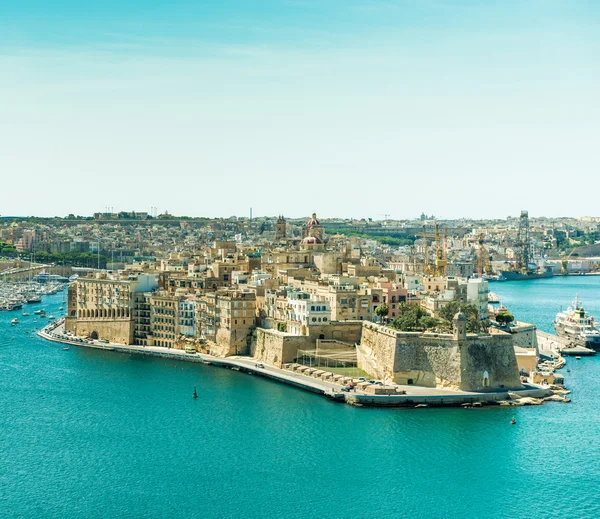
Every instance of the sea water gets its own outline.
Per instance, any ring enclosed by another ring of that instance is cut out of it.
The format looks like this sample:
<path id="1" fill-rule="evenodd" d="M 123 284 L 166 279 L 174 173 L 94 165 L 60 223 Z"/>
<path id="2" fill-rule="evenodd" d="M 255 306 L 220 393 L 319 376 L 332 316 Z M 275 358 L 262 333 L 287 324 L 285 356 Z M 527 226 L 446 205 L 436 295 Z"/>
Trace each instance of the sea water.
<path id="1" fill-rule="evenodd" d="M 29 318 L 18 312 L 0 312 L 0 518 L 226 518 L 233 517 L 304 518 L 596 518 L 600 517 L 600 405 L 600 361 L 596 358 L 569 359 L 566 383 L 573 391 L 571 404 L 549 403 L 539 407 L 463 409 L 377 409 L 355 408 L 261 378 L 211 366 L 73 347 L 67 351 L 30 333 L 45 323 L 31 309 Z M 566 309 L 577 292 L 588 310 L 600 318 L 600 277 L 569 277 L 489 285 L 520 320 L 537 323 L 542 330 L 551 331 L 552 319 L 561 306 Z M 41 307 L 57 316 L 63 295 L 45 297 Z M 191 398 L 195 385 L 200 398 Z M 22 322 L 11 327 L 15 315 Z M 508 423 L 514 414 L 518 425 Z"/>

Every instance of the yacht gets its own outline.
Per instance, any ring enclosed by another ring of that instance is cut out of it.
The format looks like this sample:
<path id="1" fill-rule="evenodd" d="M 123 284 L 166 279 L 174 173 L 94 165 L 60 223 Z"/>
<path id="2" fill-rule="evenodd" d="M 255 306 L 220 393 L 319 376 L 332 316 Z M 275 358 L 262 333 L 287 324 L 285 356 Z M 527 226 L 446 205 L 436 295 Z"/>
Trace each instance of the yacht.
<path id="1" fill-rule="evenodd" d="M 554 322 L 554 327 L 557 335 L 569 339 L 574 343 L 580 345 L 590 348 L 600 348 L 600 332 L 595 326 L 595 322 L 594 317 L 587 315 L 582 305 L 577 296 L 573 303 L 573 307 L 569 307 L 566 311 L 562 311 L 557 314 Z"/>

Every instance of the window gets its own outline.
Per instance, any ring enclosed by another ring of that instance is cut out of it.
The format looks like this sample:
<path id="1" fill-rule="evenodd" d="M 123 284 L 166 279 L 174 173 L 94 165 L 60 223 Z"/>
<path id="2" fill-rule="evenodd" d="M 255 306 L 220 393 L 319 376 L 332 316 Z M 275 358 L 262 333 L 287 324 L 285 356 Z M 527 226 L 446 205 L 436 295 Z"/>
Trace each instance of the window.
<path id="1" fill-rule="evenodd" d="M 316 318 L 314 316 L 312 319 L 312 322 L 316 322 Z"/>
<path id="2" fill-rule="evenodd" d="M 327 317 L 323 317 L 323 322 L 326 322 L 327 321 Z"/>

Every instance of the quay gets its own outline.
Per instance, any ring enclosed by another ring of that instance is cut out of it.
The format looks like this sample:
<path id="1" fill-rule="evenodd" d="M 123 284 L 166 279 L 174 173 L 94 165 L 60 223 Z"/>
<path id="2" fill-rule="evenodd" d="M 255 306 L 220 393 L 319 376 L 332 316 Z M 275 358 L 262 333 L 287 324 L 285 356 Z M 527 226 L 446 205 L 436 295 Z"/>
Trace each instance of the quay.
<path id="1" fill-rule="evenodd" d="M 201 353 L 188 353 L 183 350 L 176 350 L 164 347 L 125 345 L 95 341 L 83 342 L 68 339 L 64 332 L 64 320 L 60 319 L 49 324 L 36 334 L 49 341 L 78 347 L 118 352 L 119 353 L 144 355 L 197 363 L 231 369 L 245 373 L 270 379 L 281 383 L 324 396 L 336 401 L 362 407 L 419 407 L 462 406 L 474 404 L 488 404 L 493 405 L 503 401 L 514 399 L 514 394 L 521 398 L 545 398 L 552 394 L 549 388 L 535 384 L 527 384 L 524 389 L 508 391 L 471 392 L 440 388 L 434 388 L 411 385 L 397 387 L 404 394 L 372 394 L 358 389 L 351 392 L 342 392 L 342 384 L 316 378 L 286 369 L 260 363 L 255 358 L 244 356 L 234 356 L 223 358 Z"/>
<path id="2" fill-rule="evenodd" d="M 596 351 L 589 348 L 571 343 L 568 339 L 538 330 L 536 332 L 539 350 L 541 354 L 550 357 L 557 355 L 568 356 L 591 356 L 596 355 Z"/>

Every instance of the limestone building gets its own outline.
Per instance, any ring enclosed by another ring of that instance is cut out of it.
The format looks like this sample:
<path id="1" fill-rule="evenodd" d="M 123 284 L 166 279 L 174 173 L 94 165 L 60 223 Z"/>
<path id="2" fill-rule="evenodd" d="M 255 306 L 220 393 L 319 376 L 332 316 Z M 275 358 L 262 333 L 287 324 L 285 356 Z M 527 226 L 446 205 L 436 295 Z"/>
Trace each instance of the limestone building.
<path id="1" fill-rule="evenodd" d="M 134 337 L 134 311 L 137 293 L 144 292 L 150 292 L 158 287 L 157 276 L 149 274 L 127 275 L 118 275 L 110 276 L 105 272 L 99 272 L 90 277 L 81 278 L 69 286 L 68 313 L 65 322 L 66 330 L 72 332 L 78 336 L 98 338 L 121 344 L 132 344 Z"/>

